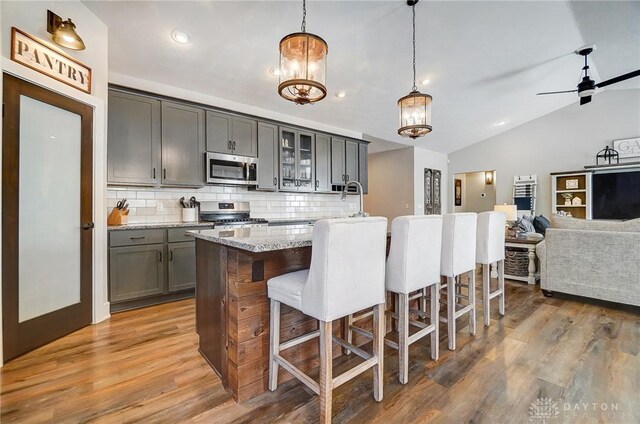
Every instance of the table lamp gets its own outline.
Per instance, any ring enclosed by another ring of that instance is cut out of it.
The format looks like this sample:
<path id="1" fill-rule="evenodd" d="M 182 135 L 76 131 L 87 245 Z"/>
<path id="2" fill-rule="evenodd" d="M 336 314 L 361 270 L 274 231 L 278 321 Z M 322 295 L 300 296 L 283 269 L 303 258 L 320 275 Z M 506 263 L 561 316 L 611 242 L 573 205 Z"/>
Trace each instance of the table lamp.
<path id="1" fill-rule="evenodd" d="M 515 226 L 517 219 L 517 205 L 510 205 L 504 204 L 502 205 L 494 205 L 494 211 L 504 212 L 506 216 L 507 234 L 512 237 L 515 236 Z"/>

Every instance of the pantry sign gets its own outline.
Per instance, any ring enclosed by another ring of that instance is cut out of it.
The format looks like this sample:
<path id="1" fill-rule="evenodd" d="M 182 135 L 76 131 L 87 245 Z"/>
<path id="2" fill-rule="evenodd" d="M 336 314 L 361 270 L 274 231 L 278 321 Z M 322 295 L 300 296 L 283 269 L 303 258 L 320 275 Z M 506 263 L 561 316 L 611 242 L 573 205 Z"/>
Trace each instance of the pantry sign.
<path id="1" fill-rule="evenodd" d="M 68 55 L 54 50 L 46 45 L 40 40 L 14 27 L 12 29 L 12 38 L 11 59 L 14 61 L 57 80 L 84 92 L 91 94 L 91 69 Z"/>

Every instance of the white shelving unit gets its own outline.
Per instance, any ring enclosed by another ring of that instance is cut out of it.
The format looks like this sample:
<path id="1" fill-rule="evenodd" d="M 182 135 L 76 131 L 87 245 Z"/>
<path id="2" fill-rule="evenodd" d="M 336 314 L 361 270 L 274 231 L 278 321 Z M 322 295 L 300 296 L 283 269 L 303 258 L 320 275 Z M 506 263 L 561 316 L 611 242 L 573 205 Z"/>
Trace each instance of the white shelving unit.
<path id="1" fill-rule="evenodd" d="M 591 181 L 592 173 L 589 171 L 578 171 L 574 172 L 551 173 L 552 213 L 557 213 L 561 211 L 571 214 L 574 217 L 584 219 L 592 219 Z M 570 204 L 566 204 L 563 195 L 567 193 L 573 194 L 572 198 L 580 197 L 581 201 L 581 205 Z M 578 188 L 569 188 L 576 186 Z"/>

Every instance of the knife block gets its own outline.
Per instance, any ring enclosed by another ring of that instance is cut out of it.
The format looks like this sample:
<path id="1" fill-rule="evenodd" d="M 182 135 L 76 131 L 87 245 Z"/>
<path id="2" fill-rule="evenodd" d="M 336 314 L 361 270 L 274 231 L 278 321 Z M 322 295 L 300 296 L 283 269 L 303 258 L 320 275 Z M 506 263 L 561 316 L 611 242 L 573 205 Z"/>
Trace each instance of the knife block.
<path id="1" fill-rule="evenodd" d="M 128 222 L 128 214 L 125 213 L 125 211 L 115 208 L 114 207 L 108 218 L 108 225 L 126 225 Z"/>

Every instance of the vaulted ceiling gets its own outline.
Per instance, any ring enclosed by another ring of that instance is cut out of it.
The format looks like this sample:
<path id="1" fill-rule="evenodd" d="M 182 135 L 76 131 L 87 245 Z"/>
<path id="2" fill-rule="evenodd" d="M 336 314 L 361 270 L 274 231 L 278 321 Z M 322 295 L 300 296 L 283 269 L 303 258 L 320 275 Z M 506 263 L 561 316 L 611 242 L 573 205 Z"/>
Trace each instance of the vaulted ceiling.
<path id="1" fill-rule="evenodd" d="M 329 93 L 325 100 L 312 106 L 297 106 L 280 98 L 276 92 L 277 78 L 269 75 L 268 69 L 278 66 L 278 43 L 283 36 L 300 28 L 302 1 L 205 1 L 192 2 L 152 1 L 84 1 L 109 27 L 109 65 L 110 71 L 171 85 L 359 132 L 377 139 L 420 146 L 444 152 L 452 152 L 577 101 L 577 95 L 536 96 L 536 92 L 574 89 L 579 79 L 583 59 L 572 52 L 584 44 L 596 43 L 598 49 L 590 56 L 593 77 L 597 82 L 640 68 L 640 2 L 480 1 L 419 2 L 417 6 L 417 77 L 430 77 L 430 84 L 418 88 L 433 95 L 432 124 L 435 130 L 426 137 L 414 141 L 397 136 L 397 99 L 411 90 L 411 11 L 404 1 L 334 1 L 308 0 L 307 5 L 307 30 L 323 37 L 329 44 L 327 84 Z M 176 28 L 186 30 L 192 39 L 188 45 L 177 45 L 169 35 Z M 611 88 L 640 88 L 639 78 Z M 341 89 L 347 92 L 346 98 L 339 99 L 333 94 Z"/>

